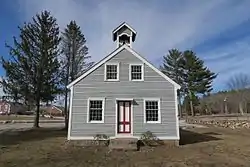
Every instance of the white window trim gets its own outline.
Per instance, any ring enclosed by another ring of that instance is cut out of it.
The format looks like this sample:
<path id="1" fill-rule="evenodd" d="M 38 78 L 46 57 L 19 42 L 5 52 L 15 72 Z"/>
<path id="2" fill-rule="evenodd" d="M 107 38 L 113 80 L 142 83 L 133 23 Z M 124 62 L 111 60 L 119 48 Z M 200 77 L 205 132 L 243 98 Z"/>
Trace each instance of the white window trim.
<path id="1" fill-rule="evenodd" d="M 119 81 L 119 70 L 120 72 L 119 64 L 121 63 L 107 63 L 105 64 L 104 77 L 104 81 Z M 107 65 L 116 65 L 117 67 L 117 79 L 106 79 L 107 71 Z"/>
<path id="2" fill-rule="evenodd" d="M 105 98 L 88 98 L 87 107 L 87 123 L 104 123 L 104 116 L 105 102 Z M 89 109 L 90 105 L 90 101 L 95 101 L 96 100 L 101 100 L 102 102 L 102 121 L 90 121 L 89 118 L 89 114 L 90 116 L 89 111 L 90 113 Z"/>
<path id="3" fill-rule="evenodd" d="M 144 81 L 144 64 L 136 63 L 138 64 L 129 64 L 129 80 L 132 81 Z M 132 67 L 131 69 L 131 66 L 141 66 L 142 71 L 140 72 L 142 72 L 142 76 L 140 80 L 132 80 L 131 71 Z"/>
<path id="4" fill-rule="evenodd" d="M 154 124 L 161 123 L 161 105 L 160 107 L 161 102 L 160 98 L 144 98 L 144 106 L 143 110 L 144 114 L 144 123 Z M 146 121 L 146 101 L 157 101 L 158 103 L 158 121 Z"/>

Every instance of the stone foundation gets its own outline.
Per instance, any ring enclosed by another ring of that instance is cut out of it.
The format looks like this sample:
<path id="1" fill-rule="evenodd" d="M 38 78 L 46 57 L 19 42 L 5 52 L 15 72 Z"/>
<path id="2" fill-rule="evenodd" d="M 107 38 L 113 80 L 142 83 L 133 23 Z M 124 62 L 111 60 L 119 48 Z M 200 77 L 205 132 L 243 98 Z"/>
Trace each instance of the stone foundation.
<path id="1" fill-rule="evenodd" d="M 163 140 L 163 142 L 165 146 L 174 147 L 178 147 L 179 145 L 179 140 Z"/>
<path id="2" fill-rule="evenodd" d="M 92 140 L 71 140 L 69 141 L 68 141 L 70 145 L 75 146 L 80 146 L 84 147 L 87 146 L 98 146 L 96 145 L 103 146 L 107 146 L 109 143 L 108 144 L 109 140 L 98 140 L 100 141 Z"/>
<path id="3" fill-rule="evenodd" d="M 109 148 L 113 150 L 113 149 L 120 150 L 138 150 L 138 146 L 137 145 L 138 139 L 132 138 L 121 138 L 117 139 L 111 139 L 110 141 Z"/>
<path id="4" fill-rule="evenodd" d="M 120 139 L 102 140 L 98 140 L 100 141 L 94 140 L 72 140 L 68 141 L 68 144 L 73 147 L 79 147 L 98 146 L 102 146 L 107 147 L 108 145 L 110 149 L 133 150 L 138 150 L 148 148 L 160 147 L 162 146 L 171 148 L 180 146 L 179 145 L 179 140 L 166 140 L 152 141 L 151 145 L 145 145 L 142 143 L 140 143 L 140 140 L 134 139 L 128 139 L 124 138 L 126 139 Z"/>

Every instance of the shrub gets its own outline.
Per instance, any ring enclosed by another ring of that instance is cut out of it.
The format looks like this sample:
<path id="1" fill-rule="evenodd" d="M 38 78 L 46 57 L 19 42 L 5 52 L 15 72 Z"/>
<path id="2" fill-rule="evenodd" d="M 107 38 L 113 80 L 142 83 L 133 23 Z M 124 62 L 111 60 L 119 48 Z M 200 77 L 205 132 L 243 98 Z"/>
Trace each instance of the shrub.
<path id="1" fill-rule="evenodd" d="M 142 133 L 139 142 L 138 140 L 138 144 L 142 145 L 142 146 L 144 145 L 149 146 L 153 146 L 162 145 L 162 142 L 158 139 L 156 135 L 155 136 L 152 132 L 148 131 L 145 131 L 147 132 Z"/>
<path id="2" fill-rule="evenodd" d="M 104 134 L 96 134 L 94 137 L 95 143 L 99 145 L 103 144 L 102 143 L 107 146 L 108 146 L 110 141 L 109 136 L 108 136 Z"/>
<path id="3" fill-rule="evenodd" d="M 152 132 L 148 131 L 147 131 L 143 133 L 142 132 L 140 139 L 144 141 L 155 140 L 157 138 Z"/>

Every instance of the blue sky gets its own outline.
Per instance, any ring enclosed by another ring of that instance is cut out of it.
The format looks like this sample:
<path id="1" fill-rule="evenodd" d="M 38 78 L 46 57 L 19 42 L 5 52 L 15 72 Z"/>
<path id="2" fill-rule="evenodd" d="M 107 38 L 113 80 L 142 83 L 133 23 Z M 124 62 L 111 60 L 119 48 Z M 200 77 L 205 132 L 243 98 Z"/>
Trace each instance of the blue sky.
<path id="1" fill-rule="evenodd" d="M 170 48 L 177 48 L 181 50 L 190 49 L 194 50 L 210 69 L 219 74 L 213 84 L 215 91 L 225 89 L 228 78 L 238 73 L 249 73 L 250 55 L 250 1 L 246 0 L 211 0 L 207 1 L 199 0 L 150 0 L 146 1 L 142 0 L 87 0 L 15 0 L 9 1 L 5 0 L 1 1 L 0 14 L 0 55 L 8 57 L 8 51 L 4 45 L 5 42 L 12 43 L 12 37 L 18 34 L 17 26 L 22 24 L 25 21 L 29 21 L 33 15 L 43 10 L 48 10 L 56 17 L 61 30 L 68 24 L 70 20 L 76 20 L 81 27 L 86 37 L 89 50 L 93 60 L 97 61 L 115 49 L 116 45 L 112 42 L 111 35 L 111 31 L 122 22 L 126 21 L 129 24 L 137 31 L 138 35 L 133 47 L 138 52 L 158 67 L 162 62 L 162 56 L 166 54 Z M 0 67 L 0 75 L 4 75 L 4 71 Z"/>

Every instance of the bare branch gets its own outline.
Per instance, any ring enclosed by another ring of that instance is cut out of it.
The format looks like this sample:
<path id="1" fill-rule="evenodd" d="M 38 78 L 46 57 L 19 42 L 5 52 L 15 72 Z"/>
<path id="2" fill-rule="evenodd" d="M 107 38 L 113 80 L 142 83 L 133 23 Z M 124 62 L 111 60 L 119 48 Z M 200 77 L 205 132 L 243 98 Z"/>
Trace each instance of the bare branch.
<path id="1" fill-rule="evenodd" d="M 241 73 L 237 74 L 233 76 L 230 78 L 229 79 L 227 83 L 228 88 L 231 90 L 240 90 L 245 89 L 250 87 L 250 75 L 245 74 Z"/>

